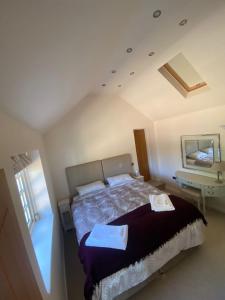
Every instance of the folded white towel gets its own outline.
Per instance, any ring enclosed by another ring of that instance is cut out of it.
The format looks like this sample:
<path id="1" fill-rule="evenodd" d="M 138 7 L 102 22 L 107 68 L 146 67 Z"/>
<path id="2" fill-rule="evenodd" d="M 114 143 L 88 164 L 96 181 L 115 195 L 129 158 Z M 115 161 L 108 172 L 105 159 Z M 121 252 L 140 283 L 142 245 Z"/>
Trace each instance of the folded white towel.
<path id="1" fill-rule="evenodd" d="M 159 195 L 149 195 L 149 198 L 152 210 L 157 212 L 164 211 L 170 211 L 175 210 L 175 209 L 170 199 L 167 194 L 161 194 Z"/>
<path id="2" fill-rule="evenodd" d="M 103 247 L 117 249 L 125 250 L 127 245 L 128 233 L 128 225 L 117 226 L 100 224 L 96 224 L 90 234 L 85 243 L 86 246 Z"/>

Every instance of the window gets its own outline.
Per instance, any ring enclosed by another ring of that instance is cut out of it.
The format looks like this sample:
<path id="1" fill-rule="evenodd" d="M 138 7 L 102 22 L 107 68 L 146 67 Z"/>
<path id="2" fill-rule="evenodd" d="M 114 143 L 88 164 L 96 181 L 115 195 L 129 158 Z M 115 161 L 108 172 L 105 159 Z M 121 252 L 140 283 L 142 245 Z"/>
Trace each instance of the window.
<path id="1" fill-rule="evenodd" d="M 36 208 L 32 191 L 32 189 L 29 178 L 29 175 L 26 168 L 18 172 L 15 176 L 17 185 L 24 213 L 26 222 L 29 229 L 30 231 L 32 228 L 33 223 L 38 220 L 38 214 Z"/>
<path id="2" fill-rule="evenodd" d="M 15 175 L 15 179 L 24 213 L 24 218 L 28 227 L 34 251 L 40 271 L 45 287 L 46 293 L 51 293 L 52 271 L 52 250 L 54 241 L 53 237 L 54 217 L 52 210 L 43 168 L 39 151 L 37 150 L 32 150 L 34 151 L 11 155 L 12 167 Z"/>
<path id="3" fill-rule="evenodd" d="M 180 53 L 173 58 L 159 69 L 159 71 L 185 98 L 189 95 L 191 95 L 198 90 L 199 92 L 199 90 L 203 91 L 203 88 L 207 88 L 207 84 L 201 77 L 190 63 L 185 57 L 182 53 Z"/>

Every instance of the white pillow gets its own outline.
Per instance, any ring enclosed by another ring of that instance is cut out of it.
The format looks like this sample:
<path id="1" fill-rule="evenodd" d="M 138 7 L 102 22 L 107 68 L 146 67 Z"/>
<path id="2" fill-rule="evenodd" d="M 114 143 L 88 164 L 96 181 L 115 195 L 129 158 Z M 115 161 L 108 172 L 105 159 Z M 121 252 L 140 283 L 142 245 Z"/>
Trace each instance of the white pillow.
<path id="1" fill-rule="evenodd" d="M 88 193 L 100 190 L 106 188 L 106 187 L 102 181 L 94 181 L 96 182 L 92 182 L 92 183 L 80 186 L 77 186 L 76 188 L 80 196 L 84 195 Z"/>
<path id="2" fill-rule="evenodd" d="M 195 151 L 197 152 L 191 153 L 189 154 L 188 157 L 193 159 L 202 160 L 208 157 L 208 154 L 204 152 L 199 151 Z"/>
<path id="3" fill-rule="evenodd" d="M 111 187 L 119 184 L 128 182 L 134 180 L 129 174 L 122 174 L 120 175 L 115 176 L 111 177 L 108 177 L 107 180 L 108 183 Z"/>
<path id="4" fill-rule="evenodd" d="M 207 147 L 209 148 L 205 148 L 200 151 L 202 151 L 208 154 L 213 154 L 213 148 L 211 147 Z"/>

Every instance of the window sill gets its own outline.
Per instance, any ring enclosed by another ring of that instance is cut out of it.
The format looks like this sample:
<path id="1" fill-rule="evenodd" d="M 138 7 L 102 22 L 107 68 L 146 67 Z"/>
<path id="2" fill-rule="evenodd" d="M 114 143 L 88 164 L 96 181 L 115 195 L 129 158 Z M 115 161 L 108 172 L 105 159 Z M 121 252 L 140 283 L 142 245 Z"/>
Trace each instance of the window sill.
<path id="1" fill-rule="evenodd" d="M 51 269 L 52 251 L 53 229 L 53 216 L 54 215 L 50 214 L 42 218 L 33 225 L 31 235 L 32 242 L 36 257 L 39 267 L 42 278 L 47 292 L 50 293 L 51 289 Z"/>

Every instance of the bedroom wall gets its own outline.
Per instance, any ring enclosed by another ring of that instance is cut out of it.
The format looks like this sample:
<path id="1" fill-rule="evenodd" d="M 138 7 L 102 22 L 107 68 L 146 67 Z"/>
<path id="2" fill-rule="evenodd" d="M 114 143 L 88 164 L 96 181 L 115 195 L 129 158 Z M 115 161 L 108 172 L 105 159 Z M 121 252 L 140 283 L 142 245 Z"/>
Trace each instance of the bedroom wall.
<path id="1" fill-rule="evenodd" d="M 149 148 L 150 169 L 152 174 L 157 173 L 157 161 L 155 157 L 155 149 L 153 124 L 143 115 L 119 97 L 107 96 L 100 96 L 90 95 L 84 99 L 64 118 L 59 123 L 46 133 L 45 138 L 45 143 L 51 170 L 56 198 L 60 199 L 68 195 L 68 189 L 65 174 L 65 168 L 69 166 L 82 163 L 126 153 L 131 153 L 136 169 L 137 163 L 135 146 L 133 134 L 133 129 L 141 128 L 145 128 L 146 132 L 147 141 Z"/>
<path id="2" fill-rule="evenodd" d="M 44 300 L 63 300 L 67 299 L 65 286 L 64 269 L 63 246 L 61 232 L 59 225 L 58 219 L 50 175 L 48 170 L 42 136 L 37 132 L 31 129 L 0 111 L 0 134 L 1 138 L 0 151 L 0 168 L 4 168 L 6 173 L 7 178 L 13 203 L 15 207 L 16 213 L 24 240 L 30 261 Z M 29 232 L 26 225 L 18 194 L 10 157 L 12 155 L 27 152 L 25 151 L 39 150 L 44 171 L 54 217 L 52 250 L 51 283 L 51 290 L 48 294 L 45 289 L 36 259 Z"/>
<path id="3" fill-rule="evenodd" d="M 156 54 L 152 58 L 152 65 L 146 64 L 145 70 L 135 75 L 132 81 L 132 85 L 122 91 L 121 96 L 138 110 L 154 121 L 170 118 L 177 116 L 218 106 L 225 105 L 224 88 L 225 50 L 224 52 L 225 38 L 225 2 L 221 0 L 219 5 L 210 1 L 206 1 L 208 6 L 212 4 L 209 15 L 204 17 L 198 14 L 198 22 L 193 26 L 193 19 L 187 16 L 188 22 L 186 26 L 176 28 L 183 31 L 182 38 L 177 39 L 167 47 L 163 46 L 164 39 L 160 36 L 158 41 L 155 45 Z M 181 52 L 207 84 L 209 88 L 201 89 L 195 92 L 195 96 L 190 96 L 186 99 L 162 76 L 158 70 L 160 67 L 173 58 Z M 195 1 L 196 5 L 201 5 L 199 1 Z M 171 28 L 175 35 L 176 30 Z M 187 1 L 188 5 L 192 2 Z M 150 45 L 154 45 L 153 41 Z"/>
<path id="4" fill-rule="evenodd" d="M 157 143 L 159 173 L 158 175 L 168 182 L 173 183 L 174 181 L 171 177 L 175 175 L 176 170 L 182 170 L 182 163 L 180 140 L 181 135 L 209 134 L 220 133 L 221 142 L 222 160 L 225 160 L 225 130 L 219 126 L 225 125 L 225 105 L 213 108 L 191 113 L 155 122 L 155 131 Z M 223 199 L 207 201 L 209 205 L 219 209 L 225 211 L 225 198 Z M 198 172 L 187 169 L 183 169 L 189 172 L 203 174 L 207 173 Z M 208 173 L 209 176 L 215 176 L 211 173 Z"/>

